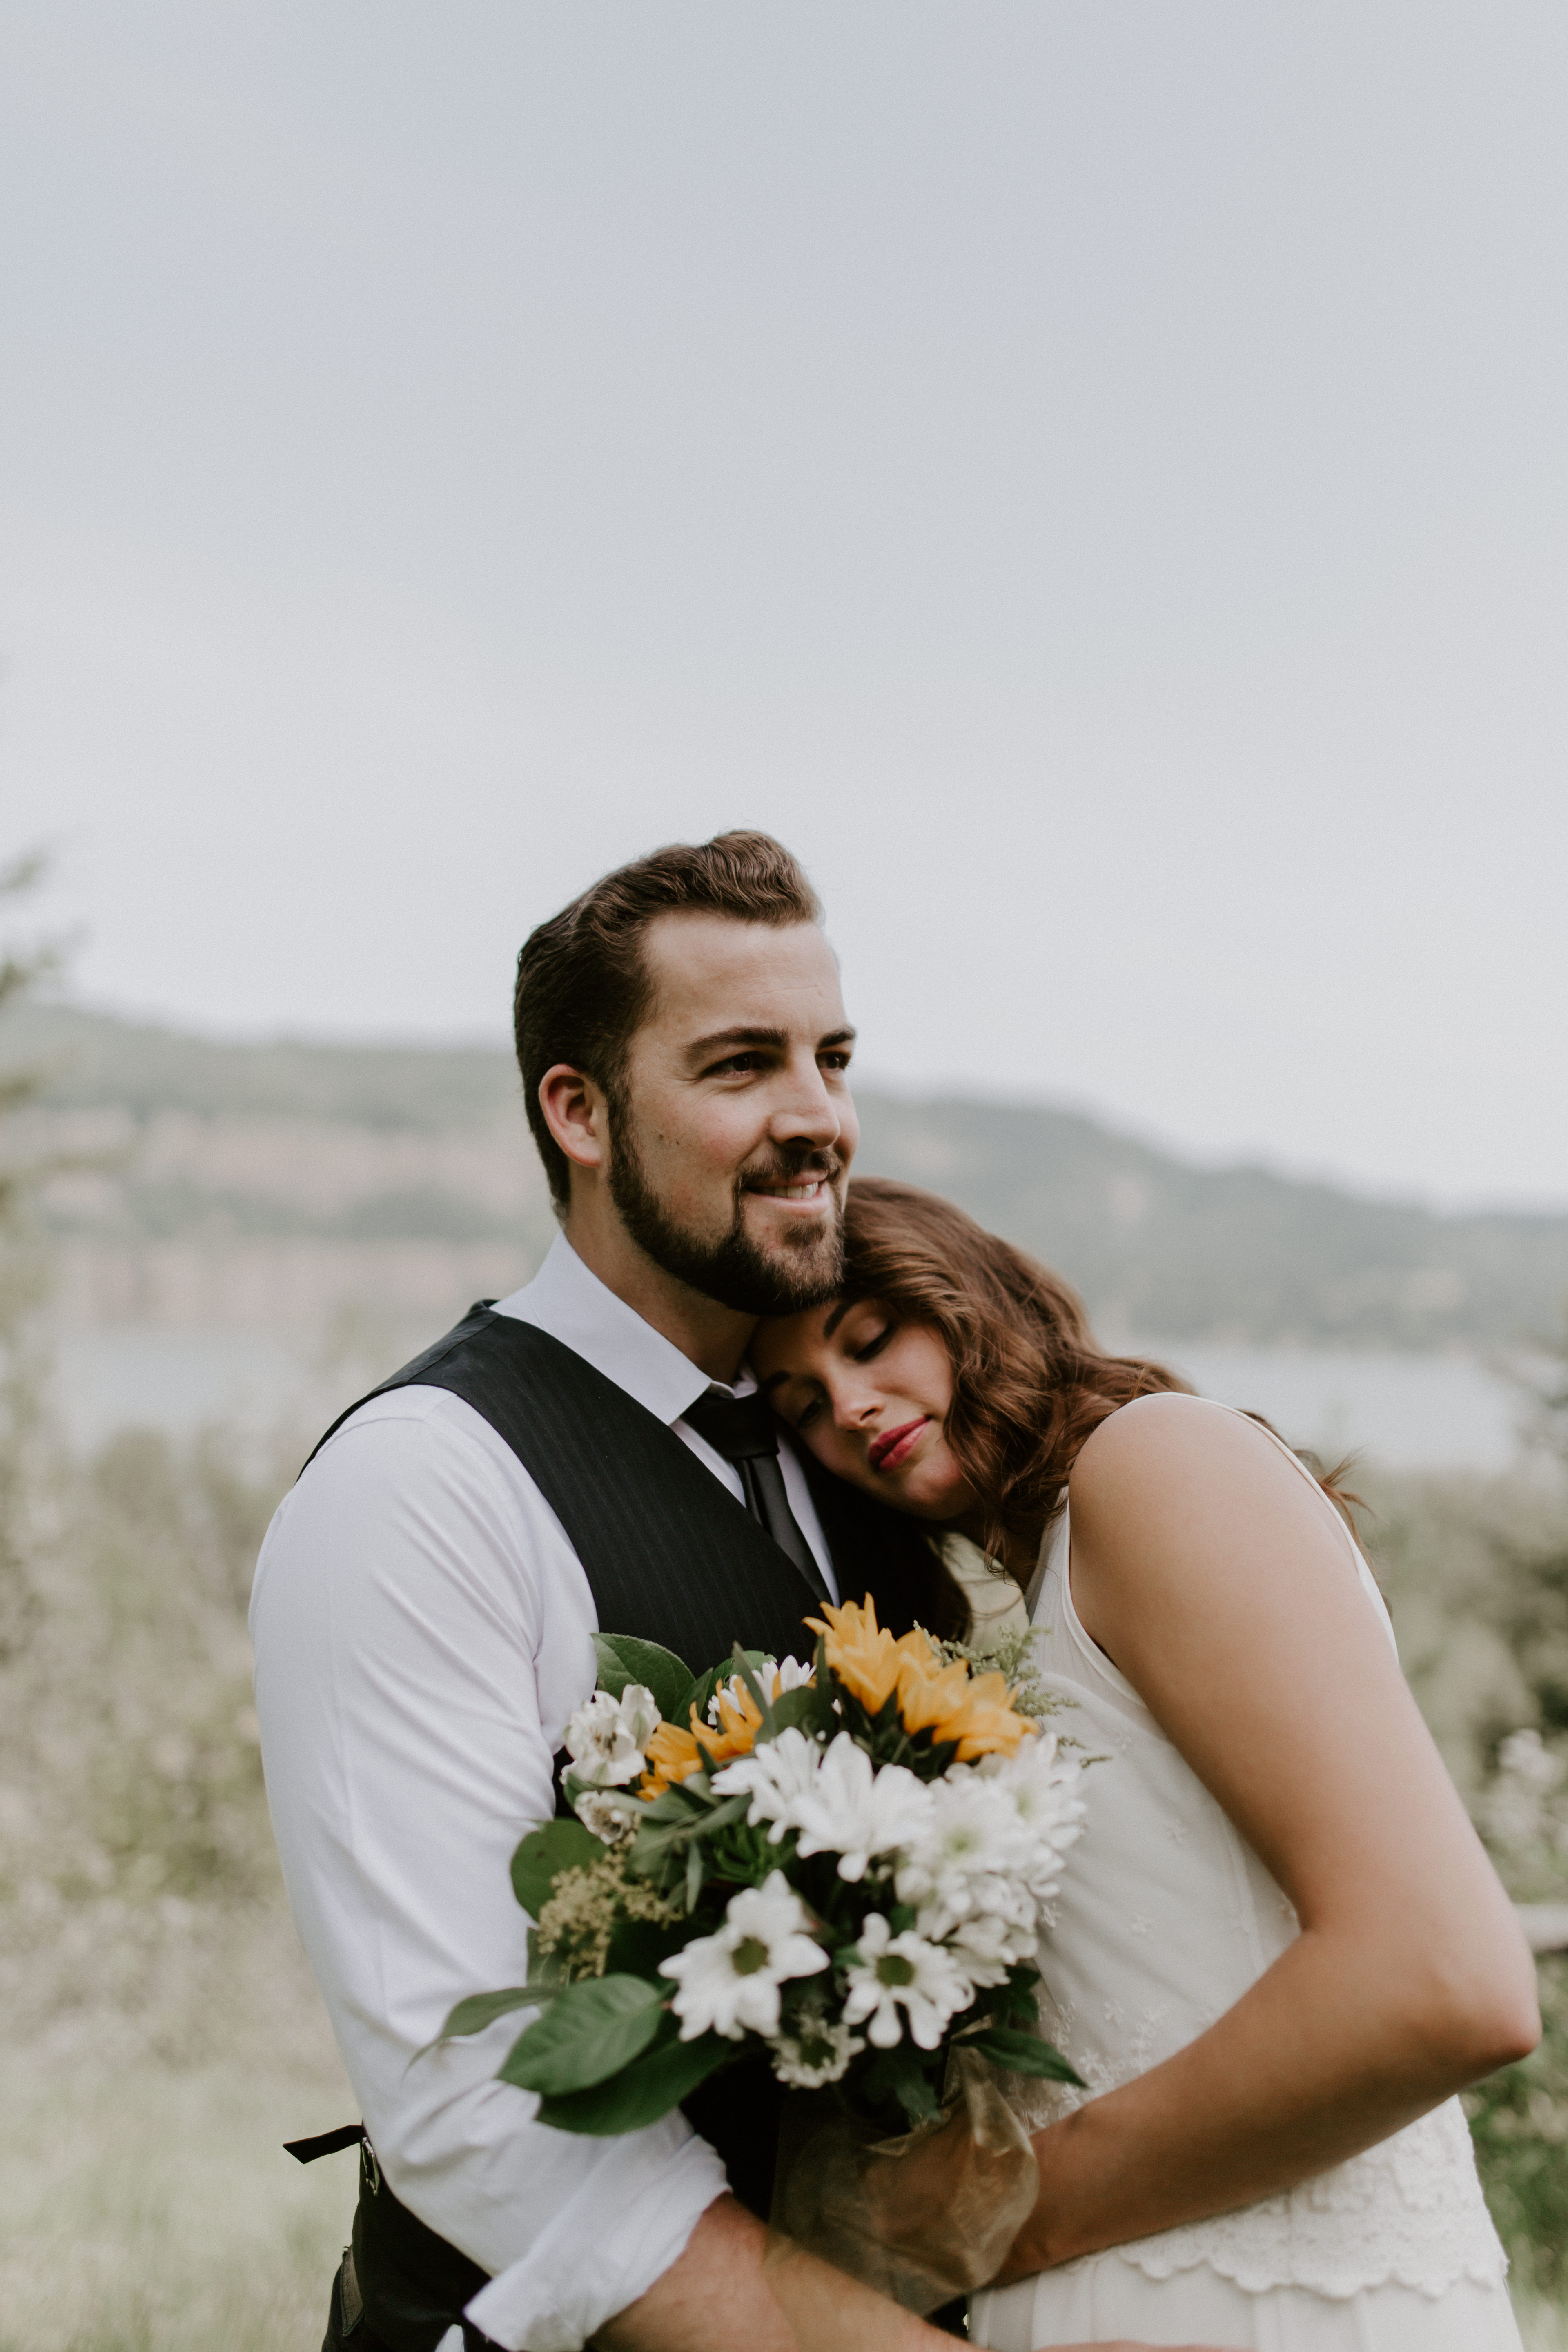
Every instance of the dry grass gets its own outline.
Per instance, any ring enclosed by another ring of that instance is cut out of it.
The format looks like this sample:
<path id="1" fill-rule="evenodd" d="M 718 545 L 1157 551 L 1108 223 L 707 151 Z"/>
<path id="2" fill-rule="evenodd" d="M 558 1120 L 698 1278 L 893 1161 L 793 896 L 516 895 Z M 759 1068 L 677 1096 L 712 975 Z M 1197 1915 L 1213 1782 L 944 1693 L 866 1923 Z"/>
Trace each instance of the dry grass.
<path id="1" fill-rule="evenodd" d="M 47 1941 L 10 1956 L 0 2088 L 0 2346 L 4 2352 L 309 2352 L 321 2341 L 331 2274 L 352 2218 L 355 2168 L 346 2154 L 302 2171 L 281 2153 L 281 2140 L 351 2119 L 354 2112 L 319 2004 L 285 1916 L 270 1907 L 161 1921 L 154 1935 L 138 1934 L 127 2000 L 79 2000 L 80 1968 L 56 1972 Z M 95 1922 L 99 1934 L 113 1936 L 113 1916 Z"/>

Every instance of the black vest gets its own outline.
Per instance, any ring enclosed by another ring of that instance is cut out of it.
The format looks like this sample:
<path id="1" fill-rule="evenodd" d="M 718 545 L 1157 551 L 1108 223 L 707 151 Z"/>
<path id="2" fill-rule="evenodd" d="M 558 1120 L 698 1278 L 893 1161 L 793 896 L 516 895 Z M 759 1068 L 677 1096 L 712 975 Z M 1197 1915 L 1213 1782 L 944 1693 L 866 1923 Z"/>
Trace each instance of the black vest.
<path id="1" fill-rule="evenodd" d="M 809 1659 L 816 1641 L 801 1622 L 821 1603 L 804 1573 L 668 1427 L 565 1344 L 481 1301 L 445 1337 L 369 1394 L 413 1385 L 444 1388 L 471 1404 L 513 1450 L 558 1516 L 590 1582 L 600 1628 L 659 1642 L 699 1673 L 727 1656 L 732 1644 Z M 489 2275 L 400 2204 L 371 2159 L 363 2158 L 353 2236 L 355 2267 L 370 2330 L 395 2352 L 430 2352 Z M 805 1454 L 801 1457 L 844 1599 L 873 1597 L 879 1622 L 898 1634 L 918 1622 L 939 1633 L 961 1631 L 964 1608 L 922 1529 L 828 1475 Z M 780 2086 L 760 2060 L 721 2071 L 685 2102 L 685 2114 L 724 2158 L 733 2193 L 765 2220 L 771 2195 Z M 369 1398 L 362 1398 L 334 1423 L 321 1444 Z"/>

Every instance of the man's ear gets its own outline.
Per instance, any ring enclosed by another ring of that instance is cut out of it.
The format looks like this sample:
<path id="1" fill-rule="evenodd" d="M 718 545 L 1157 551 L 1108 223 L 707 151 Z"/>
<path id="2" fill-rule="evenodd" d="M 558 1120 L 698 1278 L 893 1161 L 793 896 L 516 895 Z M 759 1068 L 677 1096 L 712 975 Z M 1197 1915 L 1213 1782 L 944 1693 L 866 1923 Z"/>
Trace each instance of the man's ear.
<path id="1" fill-rule="evenodd" d="M 539 1083 L 538 1100 L 552 1137 L 573 1165 L 596 1171 L 602 1169 L 606 1159 L 608 1135 L 607 1103 L 602 1091 L 587 1075 L 566 1064 L 552 1065 Z"/>

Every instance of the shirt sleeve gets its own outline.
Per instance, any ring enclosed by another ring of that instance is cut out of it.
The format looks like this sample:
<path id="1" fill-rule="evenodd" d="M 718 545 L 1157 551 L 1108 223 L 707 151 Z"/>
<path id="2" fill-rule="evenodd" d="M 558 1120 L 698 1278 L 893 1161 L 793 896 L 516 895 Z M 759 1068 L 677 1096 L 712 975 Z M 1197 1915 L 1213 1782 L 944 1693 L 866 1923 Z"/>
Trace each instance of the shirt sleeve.
<path id="1" fill-rule="evenodd" d="M 472 1409 L 439 1391 L 407 1388 L 366 1407 L 332 1439 L 279 1510 L 261 1552 L 252 1605 L 257 1701 L 269 1803 L 291 1906 L 379 2160 L 395 2193 L 416 2215 L 492 2275 L 468 2309 L 477 2326 L 511 2352 L 572 2352 L 677 2260 L 700 2214 L 726 2185 L 721 2161 L 678 2113 L 645 2131 L 606 2140 L 563 2133 L 536 2122 L 537 2098 L 494 2079 L 525 2012 L 419 2055 L 459 1998 L 523 1980 L 528 1922 L 512 1897 L 508 1864 L 521 1834 L 553 1811 L 552 1761 L 566 1717 L 594 1686 L 593 1598 L 558 1521 L 517 1459 Z"/>

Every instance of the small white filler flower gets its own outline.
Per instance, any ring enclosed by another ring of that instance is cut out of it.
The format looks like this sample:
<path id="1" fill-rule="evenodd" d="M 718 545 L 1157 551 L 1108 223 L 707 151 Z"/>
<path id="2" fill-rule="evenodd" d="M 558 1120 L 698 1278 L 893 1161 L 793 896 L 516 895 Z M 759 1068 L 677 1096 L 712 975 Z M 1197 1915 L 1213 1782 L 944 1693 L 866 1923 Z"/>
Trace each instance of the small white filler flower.
<path id="1" fill-rule="evenodd" d="M 788 2086 L 815 2091 L 840 2079 L 847 2070 L 851 2058 L 866 2048 L 865 2042 L 841 2021 L 829 2020 L 825 2014 L 811 2012 L 800 2019 L 794 2032 L 781 2036 L 775 2047 L 772 2068 L 776 2077 Z"/>
<path id="2" fill-rule="evenodd" d="M 659 1963 L 660 1971 L 679 1985 L 670 2007 L 681 2021 L 680 2039 L 687 2042 L 710 2030 L 737 2041 L 747 2029 L 772 2039 L 780 2024 L 780 1985 L 786 1980 L 816 1974 L 828 1966 L 828 1955 L 809 1933 L 809 1916 L 780 1871 L 774 1871 L 761 1888 L 745 1888 L 729 1901 L 724 1927 L 713 1937 L 699 1938 Z"/>
<path id="3" fill-rule="evenodd" d="M 618 1698 L 599 1689 L 572 1716 L 564 1730 L 563 1744 L 581 1781 L 596 1788 L 625 1786 L 639 1777 L 645 1769 L 647 1746 L 661 1718 L 650 1690 L 629 1683 Z"/>
<path id="4" fill-rule="evenodd" d="M 870 2042 L 879 2048 L 892 2048 L 902 2039 L 905 2017 L 910 2036 L 921 2049 L 935 2049 L 950 2019 L 972 2001 L 974 1988 L 951 1952 L 908 1930 L 893 1937 L 886 1916 L 874 1912 L 867 1916 L 858 1937 L 858 1957 L 847 1969 L 848 1990 L 842 2012 L 847 2025 L 865 2024 Z"/>

